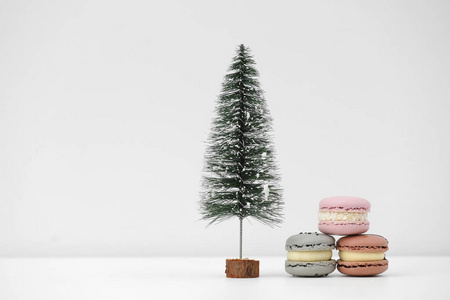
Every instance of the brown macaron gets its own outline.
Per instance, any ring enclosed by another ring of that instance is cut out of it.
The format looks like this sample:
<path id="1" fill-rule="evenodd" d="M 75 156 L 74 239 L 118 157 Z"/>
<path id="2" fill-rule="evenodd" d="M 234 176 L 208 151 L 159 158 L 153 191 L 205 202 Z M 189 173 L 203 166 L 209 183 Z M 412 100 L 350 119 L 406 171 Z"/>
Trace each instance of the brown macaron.
<path id="1" fill-rule="evenodd" d="M 352 276 L 370 276 L 380 274 L 388 269 L 388 260 L 385 259 L 385 253 L 388 249 L 388 242 L 383 236 L 368 234 L 364 234 L 360 235 L 353 235 L 344 237 L 338 240 L 336 248 L 339 252 L 340 259 L 337 262 L 337 267 L 338 271 L 344 274 Z"/>

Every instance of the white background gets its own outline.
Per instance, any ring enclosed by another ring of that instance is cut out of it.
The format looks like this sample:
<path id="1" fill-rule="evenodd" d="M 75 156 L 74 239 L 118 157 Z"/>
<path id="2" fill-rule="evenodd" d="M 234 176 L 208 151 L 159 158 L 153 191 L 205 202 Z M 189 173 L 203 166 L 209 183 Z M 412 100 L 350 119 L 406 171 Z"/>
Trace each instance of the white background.
<path id="1" fill-rule="evenodd" d="M 390 256 L 389 270 L 381 275 L 373 277 L 348 277 L 336 271 L 326 277 L 306 278 L 291 276 L 284 271 L 284 256 L 260 256 L 260 277 L 255 279 L 236 279 L 224 277 L 224 257 L 158 257 L 44 258 L 0 258 L 0 296 L 2 300 L 80 300 L 116 300 L 131 299 L 135 300 L 164 299 L 281 299 L 300 298 L 330 300 L 330 294 L 333 300 L 363 299 L 367 300 L 392 299 L 437 299 L 448 300 L 450 295 L 449 275 L 450 256 Z"/>
<path id="2" fill-rule="evenodd" d="M 207 227 L 200 217 L 197 204 L 206 138 L 223 77 L 238 44 L 243 43 L 252 49 L 274 123 L 275 144 L 285 191 L 285 223 L 279 228 L 272 229 L 254 222 L 244 224 L 244 256 L 283 255 L 286 237 L 301 231 L 317 231 L 318 201 L 327 196 L 346 195 L 365 197 L 372 203 L 370 233 L 382 234 L 391 242 L 388 254 L 450 254 L 450 239 L 442 239 L 442 230 L 450 228 L 448 213 L 450 209 L 450 136 L 449 104 L 450 88 L 450 1 L 287 1 L 112 1 L 29 1 L 3 0 L 0 4 L 0 256 L 79 256 L 215 255 L 230 257 L 238 256 L 238 220 Z"/>

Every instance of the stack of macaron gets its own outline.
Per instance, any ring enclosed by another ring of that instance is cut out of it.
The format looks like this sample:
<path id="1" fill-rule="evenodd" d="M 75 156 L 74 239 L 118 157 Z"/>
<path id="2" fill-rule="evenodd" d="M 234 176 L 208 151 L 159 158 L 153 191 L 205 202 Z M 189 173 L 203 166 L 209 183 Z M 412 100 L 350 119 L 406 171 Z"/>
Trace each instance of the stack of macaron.
<path id="1" fill-rule="evenodd" d="M 323 233 L 302 233 L 289 237 L 286 242 L 287 258 L 285 265 L 286 272 L 295 276 L 325 276 L 334 271 L 336 263 L 338 271 L 344 274 L 352 276 L 368 276 L 380 274 L 388 269 L 388 262 L 385 258 L 385 253 L 388 249 L 388 241 L 382 236 L 370 234 L 362 234 L 368 231 L 370 224 L 367 217 L 371 207 L 370 202 L 365 199 L 356 197 L 345 197 L 341 196 L 326 198 L 320 201 L 319 220 L 319 230 Z M 337 263 L 333 260 L 331 250 L 335 248 L 339 251 L 339 259 Z M 330 235 L 344 235 L 338 241 L 336 245 L 334 243 L 335 239 Z"/>
<path id="2" fill-rule="evenodd" d="M 340 259 L 337 262 L 337 270 L 344 274 L 354 276 L 367 276 L 379 274 L 387 270 L 388 266 L 388 262 L 385 258 L 385 253 L 388 249 L 388 242 L 383 236 L 368 234 L 362 234 L 369 230 L 370 223 L 367 218 L 370 211 L 371 206 L 369 201 L 365 199 L 356 197 L 332 197 L 321 200 L 319 204 L 319 230 L 324 233 L 335 235 L 348 235 L 338 240 L 336 249 L 339 250 L 339 255 Z"/>

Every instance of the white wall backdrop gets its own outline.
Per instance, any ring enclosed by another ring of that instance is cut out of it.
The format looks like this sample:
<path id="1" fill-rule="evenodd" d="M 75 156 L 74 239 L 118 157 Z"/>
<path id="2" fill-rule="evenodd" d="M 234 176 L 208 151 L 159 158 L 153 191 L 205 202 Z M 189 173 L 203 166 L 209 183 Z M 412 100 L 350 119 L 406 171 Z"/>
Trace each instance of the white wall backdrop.
<path id="1" fill-rule="evenodd" d="M 285 223 L 279 228 L 272 229 L 254 222 L 244 224 L 244 256 L 255 257 L 265 254 L 284 255 L 285 238 L 301 231 L 317 231 L 318 202 L 326 196 L 349 195 L 367 198 L 372 204 L 370 233 L 382 234 L 390 240 L 390 254 L 450 254 L 450 240 L 441 238 L 442 230 L 450 228 L 448 213 L 450 209 L 450 118 L 450 1 L 440 1 L 270 1 L 31 1 L 3 0 L 0 6 L 0 256 L 132 255 L 221 255 L 235 258 L 238 254 L 238 220 L 207 227 L 201 220 L 197 205 L 204 148 L 217 95 L 236 46 L 242 42 L 252 48 L 274 122 L 275 143 L 285 191 Z"/>

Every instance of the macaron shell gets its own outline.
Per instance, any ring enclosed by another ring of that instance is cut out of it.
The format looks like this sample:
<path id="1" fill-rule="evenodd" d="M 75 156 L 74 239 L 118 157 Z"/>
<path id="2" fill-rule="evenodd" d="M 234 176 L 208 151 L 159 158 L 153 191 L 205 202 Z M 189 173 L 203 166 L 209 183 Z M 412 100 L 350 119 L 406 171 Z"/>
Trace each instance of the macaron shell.
<path id="1" fill-rule="evenodd" d="M 314 277 L 325 276 L 331 273 L 335 270 L 336 266 L 336 261 L 334 260 L 323 261 L 313 262 L 298 262 L 286 260 L 285 263 L 285 269 L 287 273 L 294 276 L 305 277 Z"/>
<path id="2" fill-rule="evenodd" d="M 333 221 L 331 222 L 323 221 L 319 223 L 318 228 L 322 233 L 336 235 L 351 235 L 360 234 L 368 231 L 370 226 L 370 222 L 345 222 Z"/>
<path id="3" fill-rule="evenodd" d="M 388 246 L 388 241 L 383 237 L 379 235 L 369 234 L 363 234 L 361 235 L 347 236 L 339 239 L 337 243 L 336 249 L 345 251 L 360 252 L 385 252 L 389 249 Z"/>
<path id="4" fill-rule="evenodd" d="M 355 211 L 365 211 L 369 212 L 371 207 L 370 202 L 365 199 L 357 197 L 341 196 L 331 197 L 320 200 L 319 206 L 320 210 L 344 211 L 348 212 Z"/>
<path id="5" fill-rule="evenodd" d="M 341 260 L 337 260 L 337 268 L 340 273 L 351 276 L 371 276 L 380 274 L 384 272 L 388 269 L 388 260 L 385 259 L 380 261 L 362 262 L 345 262 Z"/>
<path id="6" fill-rule="evenodd" d="M 286 251 L 307 251 L 326 250 L 330 250 L 335 249 L 335 238 L 331 236 L 320 233 L 314 232 L 303 232 L 298 234 L 290 236 L 287 240 L 285 246 Z"/>

